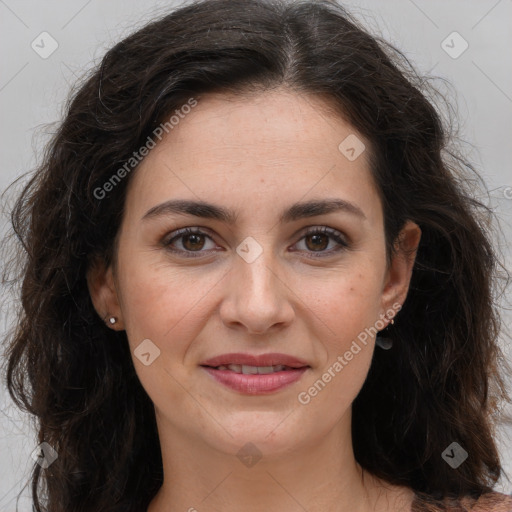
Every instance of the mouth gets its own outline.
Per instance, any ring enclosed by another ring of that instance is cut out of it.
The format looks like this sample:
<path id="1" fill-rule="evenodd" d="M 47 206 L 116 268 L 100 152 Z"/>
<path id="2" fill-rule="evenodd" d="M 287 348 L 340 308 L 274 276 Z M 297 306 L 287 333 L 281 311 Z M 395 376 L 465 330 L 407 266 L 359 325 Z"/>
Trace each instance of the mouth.
<path id="1" fill-rule="evenodd" d="M 253 395 L 274 393 L 298 381 L 311 366 L 299 359 L 283 354 L 268 354 L 257 356 L 246 354 L 226 354 L 204 362 L 200 366 L 218 383 L 239 393 Z"/>
<path id="2" fill-rule="evenodd" d="M 266 366 L 255 366 L 235 364 L 230 364 L 228 365 L 220 365 L 215 367 L 209 366 L 203 366 L 206 368 L 210 368 L 216 370 L 227 370 L 238 374 L 251 375 L 265 375 L 285 371 L 293 371 L 301 368 L 296 368 L 284 365 Z"/>

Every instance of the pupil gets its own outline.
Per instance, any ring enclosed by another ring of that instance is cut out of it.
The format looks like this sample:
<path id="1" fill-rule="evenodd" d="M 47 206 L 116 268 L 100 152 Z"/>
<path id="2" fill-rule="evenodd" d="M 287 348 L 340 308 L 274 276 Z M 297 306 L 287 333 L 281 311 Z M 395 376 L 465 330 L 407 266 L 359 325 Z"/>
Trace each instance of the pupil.
<path id="1" fill-rule="evenodd" d="M 189 234 L 185 239 L 187 243 L 184 244 L 186 248 L 192 250 L 201 248 L 204 242 L 202 244 L 202 235 L 196 234 Z M 306 238 L 307 241 L 312 240 L 316 248 L 321 250 L 326 248 L 328 244 L 326 235 L 320 234 L 314 234 L 312 235 L 308 235 Z M 321 241 L 322 237 L 324 239 L 324 243 L 322 245 Z M 192 239 L 192 244 L 188 243 Z M 309 248 L 311 248 L 309 244 L 307 244 Z M 320 247 L 317 245 L 320 244 Z"/>
<path id="2" fill-rule="evenodd" d="M 190 234 L 185 237 L 185 241 L 190 241 L 191 238 L 196 240 L 192 242 L 192 247 L 188 246 L 191 245 L 186 243 L 184 244 L 186 248 L 191 250 L 195 249 L 199 249 L 203 246 L 200 242 L 202 235 L 196 234 Z M 199 244 L 199 247 L 193 247 L 197 244 Z"/>
<path id="3" fill-rule="evenodd" d="M 321 234 L 312 234 L 314 235 L 309 235 L 306 237 L 306 241 L 309 239 L 314 239 L 316 242 L 313 243 L 319 242 L 318 241 L 318 239 L 322 237 L 324 238 L 324 242 L 327 238 L 325 235 Z M 317 246 L 317 249 L 324 249 L 326 248 L 328 244 L 325 243 L 320 245 L 323 245 L 320 247 Z"/>

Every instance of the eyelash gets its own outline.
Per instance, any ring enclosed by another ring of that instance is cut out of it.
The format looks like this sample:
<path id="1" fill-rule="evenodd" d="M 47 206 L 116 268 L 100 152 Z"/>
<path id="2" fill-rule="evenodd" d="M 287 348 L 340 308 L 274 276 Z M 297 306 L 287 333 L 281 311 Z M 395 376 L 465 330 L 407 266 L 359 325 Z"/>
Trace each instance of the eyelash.
<path id="1" fill-rule="evenodd" d="M 338 243 L 340 247 L 334 250 L 326 251 L 310 251 L 309 258 L 320 258 L 330 256 L 339 252 L 349 247 L 349 244 L 341 237 L 339 232 L 331 228 L 325 227 L 314 227 L 307 230 L 303 235 L 299 241 L 309 235 L 316 234 L 323 234 L 327 235 Z M 168 240 L 163 242 L 164 247 L 172 253 L 185 254 L 187 258 L 194 258 L 201 257 L 200 254 L 209 251 L 195 251 L 177 250 L 171 247 L 171 244 L 176 240 L 191 234 L 203 235 L 211 239 L 211 237 L 206 233 L 196 228 L 184 228 L 175 232 L 173 237 Z M 197 252 L 197 256 L 193 254 Z"/>

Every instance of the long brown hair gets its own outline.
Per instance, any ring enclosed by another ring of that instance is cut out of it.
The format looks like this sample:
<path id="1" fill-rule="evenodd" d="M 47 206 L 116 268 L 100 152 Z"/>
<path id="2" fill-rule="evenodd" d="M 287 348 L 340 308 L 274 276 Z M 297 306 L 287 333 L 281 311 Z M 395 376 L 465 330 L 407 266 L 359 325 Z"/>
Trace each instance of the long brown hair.
<path id="1" fill-rule="evenodd" d="M 85 274 L 93 257 L 102 257 L 108 265 L 115 259 L 115 240 L 123 213 L 126 189 L 136 169 L 126 175 L 101 198 L 97 192 L 168 117 L 190 99 L 212 91 L 246 93 L 284 85 L 298 91 L 321 95 L 371 142 L 372 170 L 382 199 L 388 257 L 402 225 L 410 218 L 423 230 L 408 297 L 388 336 L 394 340 L 393 350 L 376 350 L 367 379 L 353 406 L 353 440 L 356 459 L 368 471 L 392 483 L 408 486 L 418 492 L 440 497 L 477 494 L 490 489 L 500 476 L 501 467 L 493 435 L 494 407 L 506 395 L 499 369 L 498 337 L 500 326 L 497 304 L 500 265 L 490 238 L 490 209 L 478 200 L 465 181 L 478 179 L 475 169 L 453 150 L 440 113 L 422 89 L 426 86 L 400 51 L 368 33 L 337 3 L 326 0 L 297 1 L 271 0 L 202 0 L 192 2 L 150 23 L 114 46 L 71 96 L 64 119 L 46 149 L 43 160 L 16 201 L 12 214 L 13 231 L 18 243 L 10 266 L 21 285 L 21 306 L 16 327 L 6 341 L 6 384 L 17 405 L 37 417 L 39 442 L 48 442 L 59 456 L 46 470 L 34 463 L 31 483 L 35 510 L 53 512 L 139 512 L 145 509 L 163 482 L 161 455 L 153 405 L 136 376 L 125 333 L 111 331 L 93 309 Z M 454 471 L 440 455 L 454 441 L 471 455 Z"/>

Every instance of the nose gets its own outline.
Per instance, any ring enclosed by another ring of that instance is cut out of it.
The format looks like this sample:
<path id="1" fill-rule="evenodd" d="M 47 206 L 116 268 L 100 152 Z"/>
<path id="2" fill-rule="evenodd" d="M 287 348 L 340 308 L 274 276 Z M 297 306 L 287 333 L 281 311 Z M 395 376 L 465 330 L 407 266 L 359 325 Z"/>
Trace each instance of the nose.
<path id="1" fill-rule="evenodd" d="M 291 302 L 292 298 L 296 296 L 290 286 L 286 282 L 286 278 L 279 269 L 270 249 L 265 249 L 254 261 L 249 262 L 238 256 L 235 257 L 234 268 L 228 273 L 224 297 L 220 309 L 220 314 L 223 322 L 228 328 L 245 329 L 248 334 L 263 334 L 288 326 L 292 322 L 295 312 Z"/>

